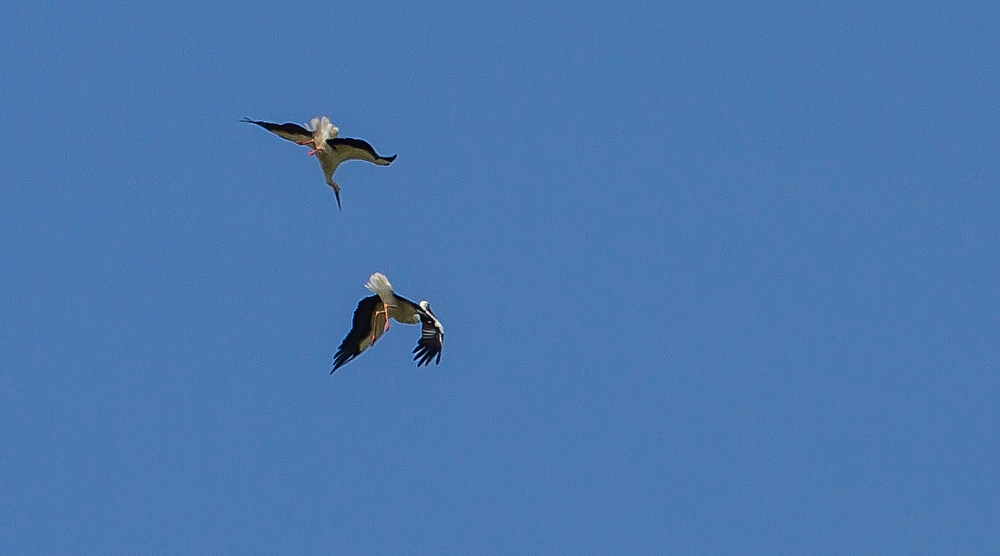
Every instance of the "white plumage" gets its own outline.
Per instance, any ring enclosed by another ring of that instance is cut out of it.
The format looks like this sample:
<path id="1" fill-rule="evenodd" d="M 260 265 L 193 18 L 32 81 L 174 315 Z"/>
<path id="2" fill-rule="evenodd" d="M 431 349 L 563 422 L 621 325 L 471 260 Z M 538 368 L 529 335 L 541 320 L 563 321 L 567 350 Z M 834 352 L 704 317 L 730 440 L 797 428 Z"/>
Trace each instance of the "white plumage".
<path id="1" fill-rule="evenodd" d="M 394 295 L 391 284 L 385 275 L 376 271 L 369 279 L 365 286 L 370 291 L 377 294 L 386 305 L 391 306 L 395 305 Z"/>
<path id="2" fill-rule="evenodd" d="M 314 150 L 309 154 L 313 154 L 317 151 L 325 150 L 327 140 L 337 137 L 339 129 L 331 123 L 326 115 L 319 118 L 315 117 L 311 119 L 310 125 L 306 128 L 313 132 L 313 138 Z"/>

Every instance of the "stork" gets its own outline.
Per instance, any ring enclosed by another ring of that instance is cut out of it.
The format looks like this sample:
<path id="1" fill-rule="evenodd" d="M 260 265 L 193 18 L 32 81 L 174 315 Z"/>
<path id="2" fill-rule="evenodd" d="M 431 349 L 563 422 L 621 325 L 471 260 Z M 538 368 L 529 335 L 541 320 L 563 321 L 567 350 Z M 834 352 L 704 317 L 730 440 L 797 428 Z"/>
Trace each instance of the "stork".
<path id="1" fill-rule="evenodd" d="M 239 121 L 257 125 L 283 138 L 301 145 L 311 145 L 309 156 L 315 155 L 319 161 L 327 183 L 333 188 L 339 208 L 341 211 L 340 187 L 333 179 L 333 175 L 339 165 L 348 160 L 363 160 L 385 167 L 395 160 L 397 156 L 384 157 L 378 154 L 370 144 L 364 140 L 351 138 L 338 138 L 339 128 L 333 125 L 325 115 L 320 118 L 312 118 L 311 123 L 305 127 L 292 123 L 278 124 L 244 118 Z"/>
<path id="2" fill-rule="evenodd" d="M 384 274 L 377 272 L 372 274 L 365 287 L 375 294 L 360 300 L 354 313 L 352 328 L 339 347 L 334 357 L 334 363 L 331 374 L 373 345 L 390 327 L 390 318 L 405 324 L 422 324 L 421 336 L 412 352 L 418 367 L 429 364 L 432 360 L 439 365 L 443 345 L 444 327 L 434 314 L 428 302 L 424 300 L 416 303 L 395 294 L 390 283 Z"/>

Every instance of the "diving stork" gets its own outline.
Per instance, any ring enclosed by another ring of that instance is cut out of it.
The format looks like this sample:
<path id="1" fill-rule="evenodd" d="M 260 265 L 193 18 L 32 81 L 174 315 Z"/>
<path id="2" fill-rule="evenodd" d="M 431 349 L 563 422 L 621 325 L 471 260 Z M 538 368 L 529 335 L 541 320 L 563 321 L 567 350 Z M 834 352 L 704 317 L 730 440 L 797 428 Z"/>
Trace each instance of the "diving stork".
<path id="1" fill-rule="evenodd" d="M 325 115 L 320 118 L 312 118 L 311 123 L 305 127 L 292 123 L 279 124 L 242 118 L 241 122 L 255 124 L 283 138 L 301 145 L 310 145 L 309 156 L 315 155 L 319 161 L 327 183 L 333 188 L 339 208 L 341 211 L 340 187 L 333 179 L 334 173 L 339 165 L 348 160 L 364 160 L 380 166 L 387 166 L 396 159 L 396 155 L 385 157 L 379 155 L 369 143 L 361 139 L 347 138 L 338 138 L 339 128 L 333 125 Z"/>
<path id="2" fill-rule="evenodd" d="M 421 324 L 422 328 L 421 336 L 412 352 L 418 367 L 429 364 L 433 359 L 436 365 L 440 363 L 444 334 L 444 327 L 434 314 L 428 302 L 424 300 L 416 303 L 395 294 L 390 283 L 384 274 L 377 272 L 372 274 L 365 287 L 375 294 L 361 300 L 354 313 L 352 328 L 339 347 L 334 357 L 334 363 L 331 373 L 355 358 L 371 346 L 389 329 L 391 319 L 406 324 Z"/>

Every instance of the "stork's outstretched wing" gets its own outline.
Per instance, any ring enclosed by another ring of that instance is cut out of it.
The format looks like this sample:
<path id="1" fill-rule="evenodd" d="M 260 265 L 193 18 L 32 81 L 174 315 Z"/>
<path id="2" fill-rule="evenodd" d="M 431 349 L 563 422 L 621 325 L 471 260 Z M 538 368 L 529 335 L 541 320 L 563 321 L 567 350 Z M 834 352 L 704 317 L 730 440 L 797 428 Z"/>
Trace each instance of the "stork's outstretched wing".
<path id="1" fill-rule="evenodd" d="M 251 120 L 244 117 L 241 122 L 249 123 L 257 125 L 285 139 L 298 143 L 309 142 L 313 137 L 314 133 L 297 124 L 293 123 L 276 124 L 268 122 Z"/>
<path id="2" fill-rule="evenodd" d="M 396 159 L 396 155 L 389 157 L 382 157 L 378 155 L 370 144 L 363 140 L 350 138 L 334 138 L 326 140 L 327 148 L 317 151 L 316 155 L 321 165 L 326 181 L 334 190 L 339 209 L 341 208 L 340 187 L 333 179 L 334 173 L 339 165 L 348 160 L 363 160 L 382 166 L 386 166 Z"/>
<path id="3" fill-rule="evenodd" d="M 364 160 L 382 166 L 387 166 L 397 158 L 397 154 L 389 157 L 383 157 L 377 154 L 373 147 L 367 142 L 361 139 L 349 138 L 333 138 L 326 141 L 330 151 L 329 155 L 330 161 L 334 164 L 334 168 L 341 163 L 347 160 Z"/>
<path id="4" fill-rule="evenodd" d="M 417 366 L 428 365 L 433 359 L 436 365 L 440 363 L 441 352 L 443 347 L 444 330 L 441 323 L 431 311 L 429 305 L 422 301 L 419 314 L 422 327 L 421 337 L 413 351 L 414 355 L 414 361 L 417 361 Z"/>
<path id="5" fill-rule="evenodd" d="M 334 365 L 331 374 L 345 364 L 355 358 L 372 345 L 383 335 L 386 321 L 386 316 L 383 303 L 378 295 L 373 295 L 365 298 L 360 301 L 354 313 L 352 328 L 340 345 L 334 357 Z"/>

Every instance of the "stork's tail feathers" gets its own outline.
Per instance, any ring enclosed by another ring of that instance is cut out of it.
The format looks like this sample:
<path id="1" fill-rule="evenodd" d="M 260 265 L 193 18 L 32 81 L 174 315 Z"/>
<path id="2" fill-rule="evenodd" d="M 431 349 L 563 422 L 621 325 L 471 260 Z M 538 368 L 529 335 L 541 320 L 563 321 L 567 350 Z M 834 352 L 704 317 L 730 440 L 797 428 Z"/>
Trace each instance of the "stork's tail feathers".
<path id="1" fill-rule="evenodd" d="M 326 116 L 312 118 L 309 126 L 309 131 L 318 132 L 321 136 L 321 140 L 324 141 L 331 138 L 335 138 L 339 132 L 339 128 L 333 125 L 327 116 Z"/>
<path id="2" fill-rule="evenodd" d="M 374 293 L 378 294 L 382 299 L 391 298 L 393 295 L 392 287 L 386 276 L 378 272 L 372 274 L 368 282 L 365 287 Z"/>

